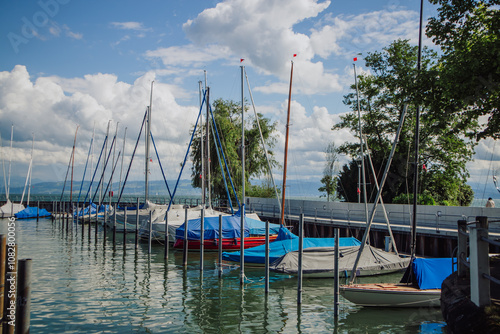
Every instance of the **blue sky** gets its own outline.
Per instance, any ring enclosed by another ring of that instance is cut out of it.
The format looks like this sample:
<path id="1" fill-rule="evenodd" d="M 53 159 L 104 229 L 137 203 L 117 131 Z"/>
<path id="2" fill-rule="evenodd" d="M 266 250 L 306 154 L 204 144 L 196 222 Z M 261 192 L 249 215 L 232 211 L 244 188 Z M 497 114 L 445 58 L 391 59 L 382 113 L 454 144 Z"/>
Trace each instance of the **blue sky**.
<path id="1" fill-rule="evenodd" d="M 417 44 L 419 1 L 388 1 L 256 0 L 201 1 L 119 0 L 96 1 L 60 0 L 2 1 L 0 16 L 0 127 L 4 157 L 12 158 L 14 166 L 13 176 L 26 176 L 33 132 L 35 137 L 33 178 L 40 180 L 63 180 L 78 124 L 76 159 L 77 171 L 81 175 L 87 156 L 89 142 L 94 130 L 97 155 L 109 122 L 113 134 L 118 121 L 118 144 L 122 145 L 126 126 L 125 165 L 131 155 L 145 108 L 149 103 L 150 81 L 155 80 L 153 99 L 153 131 L 168 178 L 176 178 L 198 110 L 198 81 L 204 81 L 205 70 L 213 97 L 240 101 L 240 59 L 243 57 L 257 110 L 278 123 L 276 152 L 278 160 L 282 162 L 290 61 L 295 53 L 289 172 L 290 178 L 319 181 L 325 162 L 324 150 L 330 141 L 338 145 L 353 138 L 347 131 L 334 132 L 330 130 L 341 114 L 349 111 L 341 102 L 353 81 L 352 58 L 359 53 L 357 67 L 359 72 L 364 70 L 363 55 L 382 48 L 400 37 Z M 493 143 L 487 142 L 479 146 L 476 161 L 470 165 L 471 181 L 483 184 L 491 168 L 500 168 L 497 155 L 490 164 Z M 424 19 L 435 15 L 435 10 L 428 2 L 424 6 Z M 14 124 L 14 150 L 8 149 L 11 124 Z M 133 178 L 142 179 L 143 173 L 139 165 L 133 172 Z M 152 169 L 152 178 L 162 177 Z M 281 170 L 272 172 L 279 179 Z M 424 39 L 425 44 L 432 47 L 431 41 Z M 342 165 L 349 157 L 341 157 Z"/>

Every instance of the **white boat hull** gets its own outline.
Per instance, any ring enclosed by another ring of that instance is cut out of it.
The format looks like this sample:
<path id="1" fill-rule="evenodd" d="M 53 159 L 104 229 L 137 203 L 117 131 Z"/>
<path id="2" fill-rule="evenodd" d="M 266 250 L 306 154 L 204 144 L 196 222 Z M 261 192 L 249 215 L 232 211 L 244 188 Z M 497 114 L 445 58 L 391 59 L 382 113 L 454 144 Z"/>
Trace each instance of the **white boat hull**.
<path id="1" fill-rule="evenodd" d="M 440 307 L 440 303 L 441 289 L 435 289 L 423 290 L 402 284 L 360 284 L 358 285 L 348 285 L 340 287 L 340 293 L 348 300 L 360 306 L 377 307 Z"/>

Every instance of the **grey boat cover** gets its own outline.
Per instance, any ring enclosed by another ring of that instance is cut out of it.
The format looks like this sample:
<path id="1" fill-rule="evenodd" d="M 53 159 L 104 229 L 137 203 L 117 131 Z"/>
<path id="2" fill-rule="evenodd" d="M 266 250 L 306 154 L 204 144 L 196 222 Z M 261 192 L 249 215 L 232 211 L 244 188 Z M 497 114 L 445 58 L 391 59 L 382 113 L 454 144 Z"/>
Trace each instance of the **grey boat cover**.
<path id="1" fill-rule="evenodd" d="M 406 268 L 410 261 L 410 257 L 404 258 L 399 256 L 368 245 L 366 245 L 358 263 L 356 276 L 367 276 L 388 273 L 402 270 Z M 318 247 L 314 248 L 303 249 L 302 272 L 304 276 L 319 277 L 334 277 L 334 247 Z M 360 246 L 354 246 L 350 247 L 344 247 L 339 249 L 339 277 L 347 277 L 351 274 Z M 298 251 L 293 251 L 286 254 L 271 264 L 270 270 L 277 272 L 293 275 L 297 275 L 298 271 Z"/>
<path id="2" fill-rule="evenodd" d="M 6 202 L 3 206 L 0 207 L 0 218 L 3 218 L 12 217 L 17 213 L 25 209 L 24 205 L 17 203 L 12 203 L 8 198 Z"/>

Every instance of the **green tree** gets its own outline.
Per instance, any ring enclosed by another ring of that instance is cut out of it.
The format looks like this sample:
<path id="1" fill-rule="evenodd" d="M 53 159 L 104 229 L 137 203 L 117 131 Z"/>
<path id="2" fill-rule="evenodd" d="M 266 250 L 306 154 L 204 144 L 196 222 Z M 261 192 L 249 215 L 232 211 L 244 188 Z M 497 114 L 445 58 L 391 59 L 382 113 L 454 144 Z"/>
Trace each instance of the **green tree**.
<path id="1" fill-rule="evenodd" d="M 446 110 L 446 114 L 453 114 L 461 116 L 456 125 L 458 129 L 466 129 L 469 137 L 479 139 L 489 137 L 500 138 L 500 41 L 500 0 L 466 0 L 462 1 L 450 0 L 430 0 L 432 4 L 439 5 L 437 17 L 431 18 L 427 27 L 426 34 L 441 48 L 443 55 L 440 61 L 440 83 L 444 93 L 442 110 Z M 481 115 L 487 118 L 486 124 L 480 120 Z"/>
<path id="2" fill-rule="evenodd" d="M 329 202 L 331 196 L 333 200 L 336 198 L 335 177 L 337 172 L 336 163 L 338 159 L 337 153 L 337 149 L 334 143 L 330 143 L 327 147 L 325 151 L 326 155 L 326 162 L 321 181 L 323 185 L 317 190 L 326 194 L 319 197 L 327 197 L 327 201 Z"/>
<path id="3" fill-rule="evenodd" d="M 456 185 L 462 189 L 467 188 L 466 182 L 468 175 L 466 163 L 472 159 L 474 145 L 460 136 L 464 133 L 455 128 L 459 120 L 459 115 L 445 115 L 442 111 L 443 101 L 446 97 L 439 82 L 439 58 L 434 51 L 423 48 L 421 71 L 417 74 L 417 62 L 418 48 L 409 44 L 407 40 L 397 40 L 380 52 L 369 53 L 365 58 L 366 64 L 372 74 L 359 75 L 358 82 L 362 120 L 362 130 L 370 150 L 375 172 L 367 172 L 369 200 L 373 201 L 376 191 L 374 186 L 375 177 L 380 178 L 394 139 L 404 105 L 408 105 L 407 115 L 395 154 L 382 195 L 384 202 L 391 203 L 397 195 L 413 192 L 413 168 L 409 162 L 414 160 L 415 104 L 421 107 L 420 146 L 420 160 L 427 171 L 420 168 L 419 193 L 425 191 L 432 195 L 437 203 L 459 203 L 458 195 L 450 190 Z M 349 197 L 353 197 L 352 190 L 357 191 L 358 164 L 354 161 L 342 170 L 337 188 L 341 193 L 341 185 L 350 192 Z M 333 126 L 333 130 L 348 128 L 354 133 L 358 134 L 358 120 L 357 113 L 350 113 L 341 117 L 341 122 Z M 355 157 L 359 156 L 359 141 L 351 143 L 349 142 L 339 147 L 339 152 Z M 345 96 L 344 103 L 357 111 L 356 96 L 354 92 Z M 446 182 L 451 182 L 453 187 L 438 187 Z M 473 123 L 468 127 L 462 127 L 463 131 L 469 130 Z M 467 198 L 464 202 L 470 202 L 473 198 Z"/>
<path id="4" fill-rule="evenodd" d="M 213 104 L 213 113 L 223 151 L 232 180 L 238 193 L 237 197 L 241 199 L 241 104 L 229 100 L 217 99 Z M 249 180 L 268 173 L 267 163 L 264 150 L 262 146 L 258 127 L 255 118 L 245 117 L 245 168 L 246 192 L 256 190 L 251 187 Z M 212 126 L 210 142 L 210 180 L 213 199 L 227 199 L 226 188 L 218 157 L 217 148 L 213 135 L 214 131 Z M 193 162 L 191 178 L 192 186 L 201 188 L 201 131 L 199 127 L 193 139 L 191 154 Z M 272 150 L 276 140 L 273 136 L 276 124 L 259 114 L 258 115 L 263 137 L 267 148 L 271 166 L 278 166 Z M 230 193 L 231 198 L 235 199 L 235 195 L 230 187 L 226 167 L 224 167 L 224 172 Z M 222 154 L 219 153 L 221 163 L 224 164 Z"/>

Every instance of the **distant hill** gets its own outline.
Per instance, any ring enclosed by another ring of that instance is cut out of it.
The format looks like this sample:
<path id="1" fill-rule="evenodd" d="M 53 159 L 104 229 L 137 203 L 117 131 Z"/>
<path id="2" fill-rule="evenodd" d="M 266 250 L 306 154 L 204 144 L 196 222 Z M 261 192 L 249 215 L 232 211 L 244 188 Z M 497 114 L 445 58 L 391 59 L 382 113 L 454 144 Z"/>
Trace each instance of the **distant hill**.
<path id="1" fill-rule="evenodd" d="M 318 182 L 291 180 L 287 181 L 287 197 L 314 197 L 319 199 L 320 194 L 317 189 L 322 185 Z M 31 194 L 48 195 L 60 195 L 63 189 L 64 182 L 39 182 L 32 185 Z M 192 188 L 190 180 L 180 180 L 176 193 L 179 196 L 200 196 L 200 188 Z M 124 195 L 141 195 L 144 191 L 144 181 L 128 181 L 125 187 Z M 151 195 L 167 196 L 168 194 L 164 181 L 151 181 L 149 187 L 149 191 Z M 16 187 L 11 187 L 11 194 L 22 194 L 24 186 L 19 186 L 19 182 Z M 73 182 L 73 194 L 76 195 L 80 192 L 81 182 Z M 89 188 L 90 181 L 85 181 L 82 188 L 82 196 L 85 196 Z M 175 185 L 175 180 L 167 180 L 168 184 L 172 192 Z M 69 194 L 70 190 L 70 183 L 67 182 L 65 188 L 65 194 Z M 115 195 L 116 193 L 118 184 L 113 184 Z M 252 184 L 257 184 L 261 182 L 252 180 Z M 281 182 L 279 182 L 277 187 L 281 187 Z M 93 191 L 96 190 L 94 185 Z M 107 187 L 104 184 L 104 189 Z M 4 193 L 2 190 L 0 193 Z"/>

